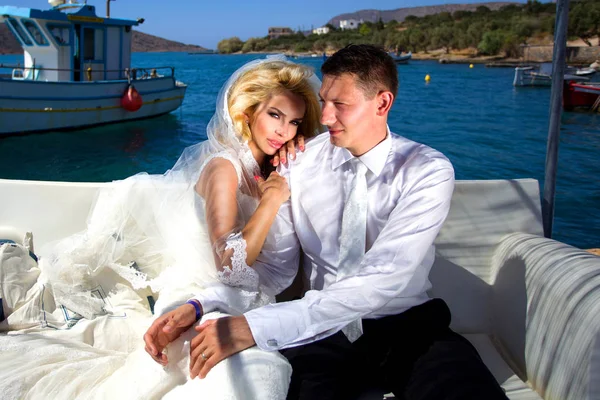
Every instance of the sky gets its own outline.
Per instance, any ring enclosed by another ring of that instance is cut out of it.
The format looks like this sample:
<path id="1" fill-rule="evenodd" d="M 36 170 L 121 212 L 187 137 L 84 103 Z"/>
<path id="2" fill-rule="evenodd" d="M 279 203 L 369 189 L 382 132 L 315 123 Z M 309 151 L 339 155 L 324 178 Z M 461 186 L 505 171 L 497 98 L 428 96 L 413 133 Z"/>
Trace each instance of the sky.
<path id="1" fill-rule="evenodd" d="M 111 2 L 111 17 L 129 19 L 144 18 L 145 22 L 136 29 L 146 33 L 188 44 L 195 44 L 214 50 L 220 40 L 235 36 L 244 41 L 251 37 L 262 37 L 267 35 L 269 26 L 286 26 L 294 29 L 309 30 L 323 25 L 336 15 L 367 9 L 388 10 L 400 8 L 456 3 L 484 3 L 488 1 L 466 0 L 277 0 L 116 0 Z M 0 0 L 0 5 L 8 5 L 41 9 L 46 9 L 50 7 L 46 0 Z M 95 5 L 98 16 L 106 16 L 106 0 L 88 0 L 88 4 Z M 526 0 L 516 0 L 522 3 Z"/>

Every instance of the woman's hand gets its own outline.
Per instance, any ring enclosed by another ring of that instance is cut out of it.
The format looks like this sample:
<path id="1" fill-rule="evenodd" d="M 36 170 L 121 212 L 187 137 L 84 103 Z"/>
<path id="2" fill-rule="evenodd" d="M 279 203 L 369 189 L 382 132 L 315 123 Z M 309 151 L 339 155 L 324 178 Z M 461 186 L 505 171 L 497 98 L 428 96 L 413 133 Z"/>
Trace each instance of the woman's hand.
<path id="1" fill-rule="evenodd" d="M 296 159 L 296 145 L 300 151 L 304 151 L 304 143 L 305 139 L 302 134 L 297 134 L 294 139 L 290 140 L 283 146 L 279 150 L 279 152 L 274 155 L 272 161 L 272 166 L 277 167 L 280 163 L 285 164 L 288 158 L 292 160 Z"/>
<path id="2" fill-rule="evenodd" d="M 278 206 L 287 201 L 290 197 L 290 191 L 285 178 L 280 175 L 275 171 L 271 173 L 266 181 L 261 177 L 256 177 L 259 189 L 261 193 L 261 200 L 271 201 L 275 202 Z"/>
<path id="3" fill-rule="evenodd" d="M 145 349 L 155 361 L 164 366 L 167 365 L 168 360 L 166 355 L 162 352 L 167 345 L 175 340 L 192 325 L 196 322 L 196 311 L 194 306 L 186 303 L 178 308 L 163 315 L 155 320 L 146 333 L 143 338 L 145 343 Z"/>
<path id="4" fill-rule="evenodd" d="M 198 376 L 203 379 L 216 364 L 232 355 L 255 345 L 253 336 L 246 319 L 243 315 L 234 317 L 225 317 L 206 321 L 199 326 L 195 327 L 195 330 L 200 333 L 190 342 L 190 378 L 193 379 Z"/>

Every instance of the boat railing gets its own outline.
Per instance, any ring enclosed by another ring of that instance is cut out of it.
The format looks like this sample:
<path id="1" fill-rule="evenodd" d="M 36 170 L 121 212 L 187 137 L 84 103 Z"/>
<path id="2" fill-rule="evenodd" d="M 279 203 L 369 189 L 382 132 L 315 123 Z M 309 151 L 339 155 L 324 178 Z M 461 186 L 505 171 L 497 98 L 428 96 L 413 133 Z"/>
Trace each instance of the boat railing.
<path id="1" fill-rule="evenodd" d="M 13 70 L 9 76 L 14 80 L 38 80 L 41 71 L 64 72 L 69 72 L 80 73 L 81 78 L 80 81 L 87 81 L 91 82 L 95 81 L 114 80 L 132 80 L 151 79 L 169 77 L 175 77 L 175 68 L 171 66 L 145 67 L 141 68 L 128 68 L 116 70 L 100 69 L 95 69 L 91 67 L 84 69 L 49 68 L 36 66 L 24 67 L 19 64 L 15 65 L 0 64 L 0 71 L 5 70 Z M 119 77 L 111 79 L 93 79 L 98 74 L 105 75 L 108 73 L 119 73 Z"/>

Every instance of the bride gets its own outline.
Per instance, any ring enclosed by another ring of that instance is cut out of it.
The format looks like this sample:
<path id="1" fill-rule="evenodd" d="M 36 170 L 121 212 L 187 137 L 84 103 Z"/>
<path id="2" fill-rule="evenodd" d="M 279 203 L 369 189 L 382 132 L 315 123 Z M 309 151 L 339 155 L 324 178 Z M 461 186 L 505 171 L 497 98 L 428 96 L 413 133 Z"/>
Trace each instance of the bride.
<path id="1" fill-rule="evenodd" d="M 219 287 L 227 294 L 220 311 L 235 315 L 273 301 L 275 296 L 292 282 L 296 272 L 262 268 L 261 257 L 273 257 L 297 246 L 295 235 L 276 218 L 277 213 L 289 213 L 289 190 L 285 179 L 272 170 L 269 161 L 283 145 L 299 133 L 308 138 L 318 133 L 320 107 L 316 96 L 320 83 L 311 70 L 278 57 L 248 62 L 231 76 L 219 93 L 216 111 L 207 128 L 208 140 L 186 149 L 174 167 L 162 176 L 141 174 L 111 184 L 100 193 L 89 219 L 87 231 L 56 243 L 40 257 L 38 287 L 46 288 L 33 300 L 45 308 L 39 310 L 44 322 L 24 329 L 16 319 L 18 309 L 6 319 L 18 329 L 0 337 L 0 390 L 6 398 L 175 398 L 207 394 L 212 398 L 285 398 L 292 368 L 279 353 L 251 348 L 221 362 L 203 379 L 196 379 L 190 367 L 190 341 L 195 336 L 194 324 L 226 315 L 219 313 L 203 314 L 199 303 L 189 299 L 204 290 Z M 58 314 L 73 317 L 61 321 Z"/>

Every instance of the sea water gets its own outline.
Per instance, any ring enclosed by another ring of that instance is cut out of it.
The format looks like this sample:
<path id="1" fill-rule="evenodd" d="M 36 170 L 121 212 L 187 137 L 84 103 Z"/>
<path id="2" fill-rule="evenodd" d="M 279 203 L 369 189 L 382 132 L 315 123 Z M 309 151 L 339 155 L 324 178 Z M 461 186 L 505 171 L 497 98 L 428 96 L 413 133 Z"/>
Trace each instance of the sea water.
<path id="1" fill-rule="evenodd" d="M 510 68 L 490 68 L 480 65 L 438 64 L 434 61 L 412 61 L 406 65 L 399 65 L 400 90 L 389 117 L 389 124 L 392 131 L 440 150 L 453 162 L 457 179 L 497 179 L 536 178 L 543 186 L 546 144 L 548 128 L 550 88 L 512 87 L 514 70 Z M 186 53 L 134 53 L 132 67 L 174 66 L 176 78 L 189 86 L 181 108 L 168 115 L 150 119 L 73 131 L 0 138 L 0 178 L 18 179 L 102 182 L 123 178 L 138 172 L 162 173 L 173 165 L 185 147 L 206 139 L 205 129 L 214 111 L 217 93 L 229 75 L 245 62 L 263 55 L 190 55 Z M 600 247 L 600 180 L 598 176 L 600 153 L 600 114 L 564 112 L 562 119 L 554 230 L 554 238 L 582 248 Z M 316 57 L 296 60 L 319 69 L 323 59 Z M 0 63 L 22 62 L 22 56 L 0 56 Z M 428 84 L 424 79 L 427 74 L 432 78 Z"/>

